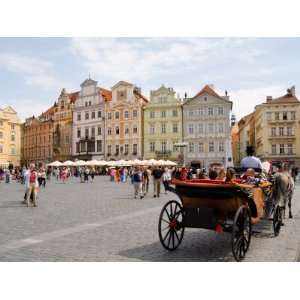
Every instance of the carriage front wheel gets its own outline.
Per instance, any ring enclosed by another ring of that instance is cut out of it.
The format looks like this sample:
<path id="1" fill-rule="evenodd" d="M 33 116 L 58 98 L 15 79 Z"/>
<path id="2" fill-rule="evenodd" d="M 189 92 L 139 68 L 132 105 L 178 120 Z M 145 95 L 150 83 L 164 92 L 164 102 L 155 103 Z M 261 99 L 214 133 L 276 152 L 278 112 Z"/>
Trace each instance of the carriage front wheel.
<path id="1" fill-rule="evenodd" d="M 162 209 L 159 218 L 158 228 L 159 238 L 162 245 L 166 250 L 172 251 L 179 247 L 184 235 L 184 229 L 183 219 L 184 217 L 183 208 L 179 202 L 173 200 L 166 203 Z"/>
<path id="2" fill-rule="evenodd" d="M 232 252 L 234 257 L 236 261 L 240 261 L 244 259 L 247 251 L 249 247 L 251 239 L 251 214 L 249 209 L 247 205 L 243 205 L 241 206 L 240 206 L 235 215 L 232 227 Z"/>

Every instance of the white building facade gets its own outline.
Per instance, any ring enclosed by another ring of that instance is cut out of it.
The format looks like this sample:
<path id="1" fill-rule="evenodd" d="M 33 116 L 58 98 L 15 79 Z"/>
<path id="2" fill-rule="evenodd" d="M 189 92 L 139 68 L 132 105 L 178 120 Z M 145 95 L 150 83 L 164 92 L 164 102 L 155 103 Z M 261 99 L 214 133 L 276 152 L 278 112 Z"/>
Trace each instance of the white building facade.
<path id="1" fill-rule="evenodd" d="M 89 78 L 84 81 L 81 85 L 81 89 L 78 97 L 75 103 L 73 111 L 73 125 L 72 148 L 72 153 L 74 158 L 85 160 L 89 160 L 94 159 L 101 160 L 105 158 L 105 142 L 104 103 L 106 99 L 102 89 L 97 86 L 97 82 Z M 106 92 L 110 91 L 104 90 Z"/>
<path id="2" fill-rule="evenodd" d="M 214 166 L 219 166 L 223 165 L 226 167 L 233 166 L 232 157 L 230 125 L 231 112 L 232 108 L 232 103 L 229 99 L 229 96 L 220 96 L 214 91 L 212 86 L 206 85 L 199 93 L 192 98 L 188 98 L 184 99 L 183 108 L 183 130 L 184 140 L 187 144 L 187 148 L 185 152 L 185 163 L 189 166 L 194 166 L 197 168 L 208 168 Z"/>

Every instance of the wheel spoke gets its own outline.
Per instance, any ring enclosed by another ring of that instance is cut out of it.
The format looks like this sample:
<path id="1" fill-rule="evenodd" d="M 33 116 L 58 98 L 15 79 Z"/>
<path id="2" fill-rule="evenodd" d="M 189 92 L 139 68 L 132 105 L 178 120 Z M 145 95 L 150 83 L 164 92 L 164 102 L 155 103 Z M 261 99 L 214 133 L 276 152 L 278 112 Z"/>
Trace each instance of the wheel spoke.
<path id="1" fill-rule="evenodd" d="M 162 221 L 168 224 L 169 224 L 170 221 L 168 221 L 163 218 L 161 218 Z"/>
<path id="2" fill-rule="evenodd" d="M 171 228 L 169 228 L 168 232 L 166 234 L 163 239 L 163 242 L 165 242 L 165 241 L 167 237 L 167 235 L 168 237 L 171 231 Z"/>
<path id="3" fill-rule="evenodd" d="M 174 232 L 177 239 L 179 242 L 179 238 L 177 233 L 176 230 Z"/>
<path id="4" fill-rule="evenodd" d="M 171 203 L 170 206 L 170 211 L 171 209 L 170 215 L 172 219 L 173 217 L 173 203 Z"/>
<path id="5" fill-rule="evenodd" d="M 175 233 L 174 235 L 175 229 L 172 233 L 172 240 L 173 248 L 175 248 L 175 239 L 174 237 Z"/>
<path id="6" fill-rule="evenodd" d="M 167 214 L 169 220 L 171 220 L 171 217 L 168 211 L 167 207 L 166 206 L 165 211 Z"/>
<path id="7" fill-rule="evenodd" d="M 169 247 L 171 239 L 171 237 L 173 233 L 172 229 L 171 228 L 170 233 L 168 240 L 168 247 Z"/>

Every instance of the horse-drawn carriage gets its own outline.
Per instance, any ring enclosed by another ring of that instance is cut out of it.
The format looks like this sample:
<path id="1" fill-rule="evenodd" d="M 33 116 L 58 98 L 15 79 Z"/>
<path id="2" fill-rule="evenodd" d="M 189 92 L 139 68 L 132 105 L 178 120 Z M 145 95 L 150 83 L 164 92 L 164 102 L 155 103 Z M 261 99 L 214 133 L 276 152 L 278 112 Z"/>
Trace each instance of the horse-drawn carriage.
<path id="1" fill-rule="evenodd" d="M 184 235 L 185 228 L 201 228 L 231 233 L 231 243 L 233 255 L 236 261 L 240 261 L 244 259 L 250 244 L 252 231 L 252 224 L 258 223 L 262 218 L 269 219 L 273 222 L 273 228 L 275 237 L 279 234 L 282 221 L 282 215 L 279 205 L 272 199 L 270 191 L 273 184 L 266 182 L 262 183 L 255 187 L 251 188 L 250 194 L 248 187 L 241 183 L 241 180 L 236 180 L 227 183 L 220 180 L 195 179 L 187 180 L 183 180 L 173 179 L 169 189 L 179 197 L 181 203 L 176 200 L 169 201 L 164 206 L 160 214 L 158 227 L 159 239 L 164 248 L 171 251 L 175 250 L 180 244 Z"/>

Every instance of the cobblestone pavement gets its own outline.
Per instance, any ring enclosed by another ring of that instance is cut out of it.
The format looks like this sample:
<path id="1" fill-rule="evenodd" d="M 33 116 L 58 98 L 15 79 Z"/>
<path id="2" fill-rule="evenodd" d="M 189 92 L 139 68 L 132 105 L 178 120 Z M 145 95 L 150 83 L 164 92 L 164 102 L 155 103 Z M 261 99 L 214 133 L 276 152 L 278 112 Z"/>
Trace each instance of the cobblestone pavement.
<path id="1" fill-rule="evenodd" d="M 133 189 L 129 183 L 110 183 L 107 177 L 96 177 L 94 183 L 83 184 L 74 179 L 65 184 L 53 180 L 39 193 L 38 208 L 28 208 L 20 204 L 24 194 L 24 186 L 15 183 L 9 184 L 0 183 L 0 261 L 233 261 L 229 234 L 218 234 L 212 231 L 197 229 L 187 229 L 181 246 L 175 252 L 168 252 L 162 248 L 158 239 L 157 226 L 159 213 L 162 207 L 168 200 L 177 199 L 174 194 L 163 195 L 159 198 L 152 198 L 152 193 L 144 199 L 132 199 Z M 300 204 L 298 200 L 300 193 L 300 189 L 297 185 L 294 200 L 294 219 L 286 219 L 279 237 L 273 238 L 270 222 L 263 222 L 254 228 L 255 232 L 245 261 L 294 261 L 298 259 L 300 234 Z"/>

